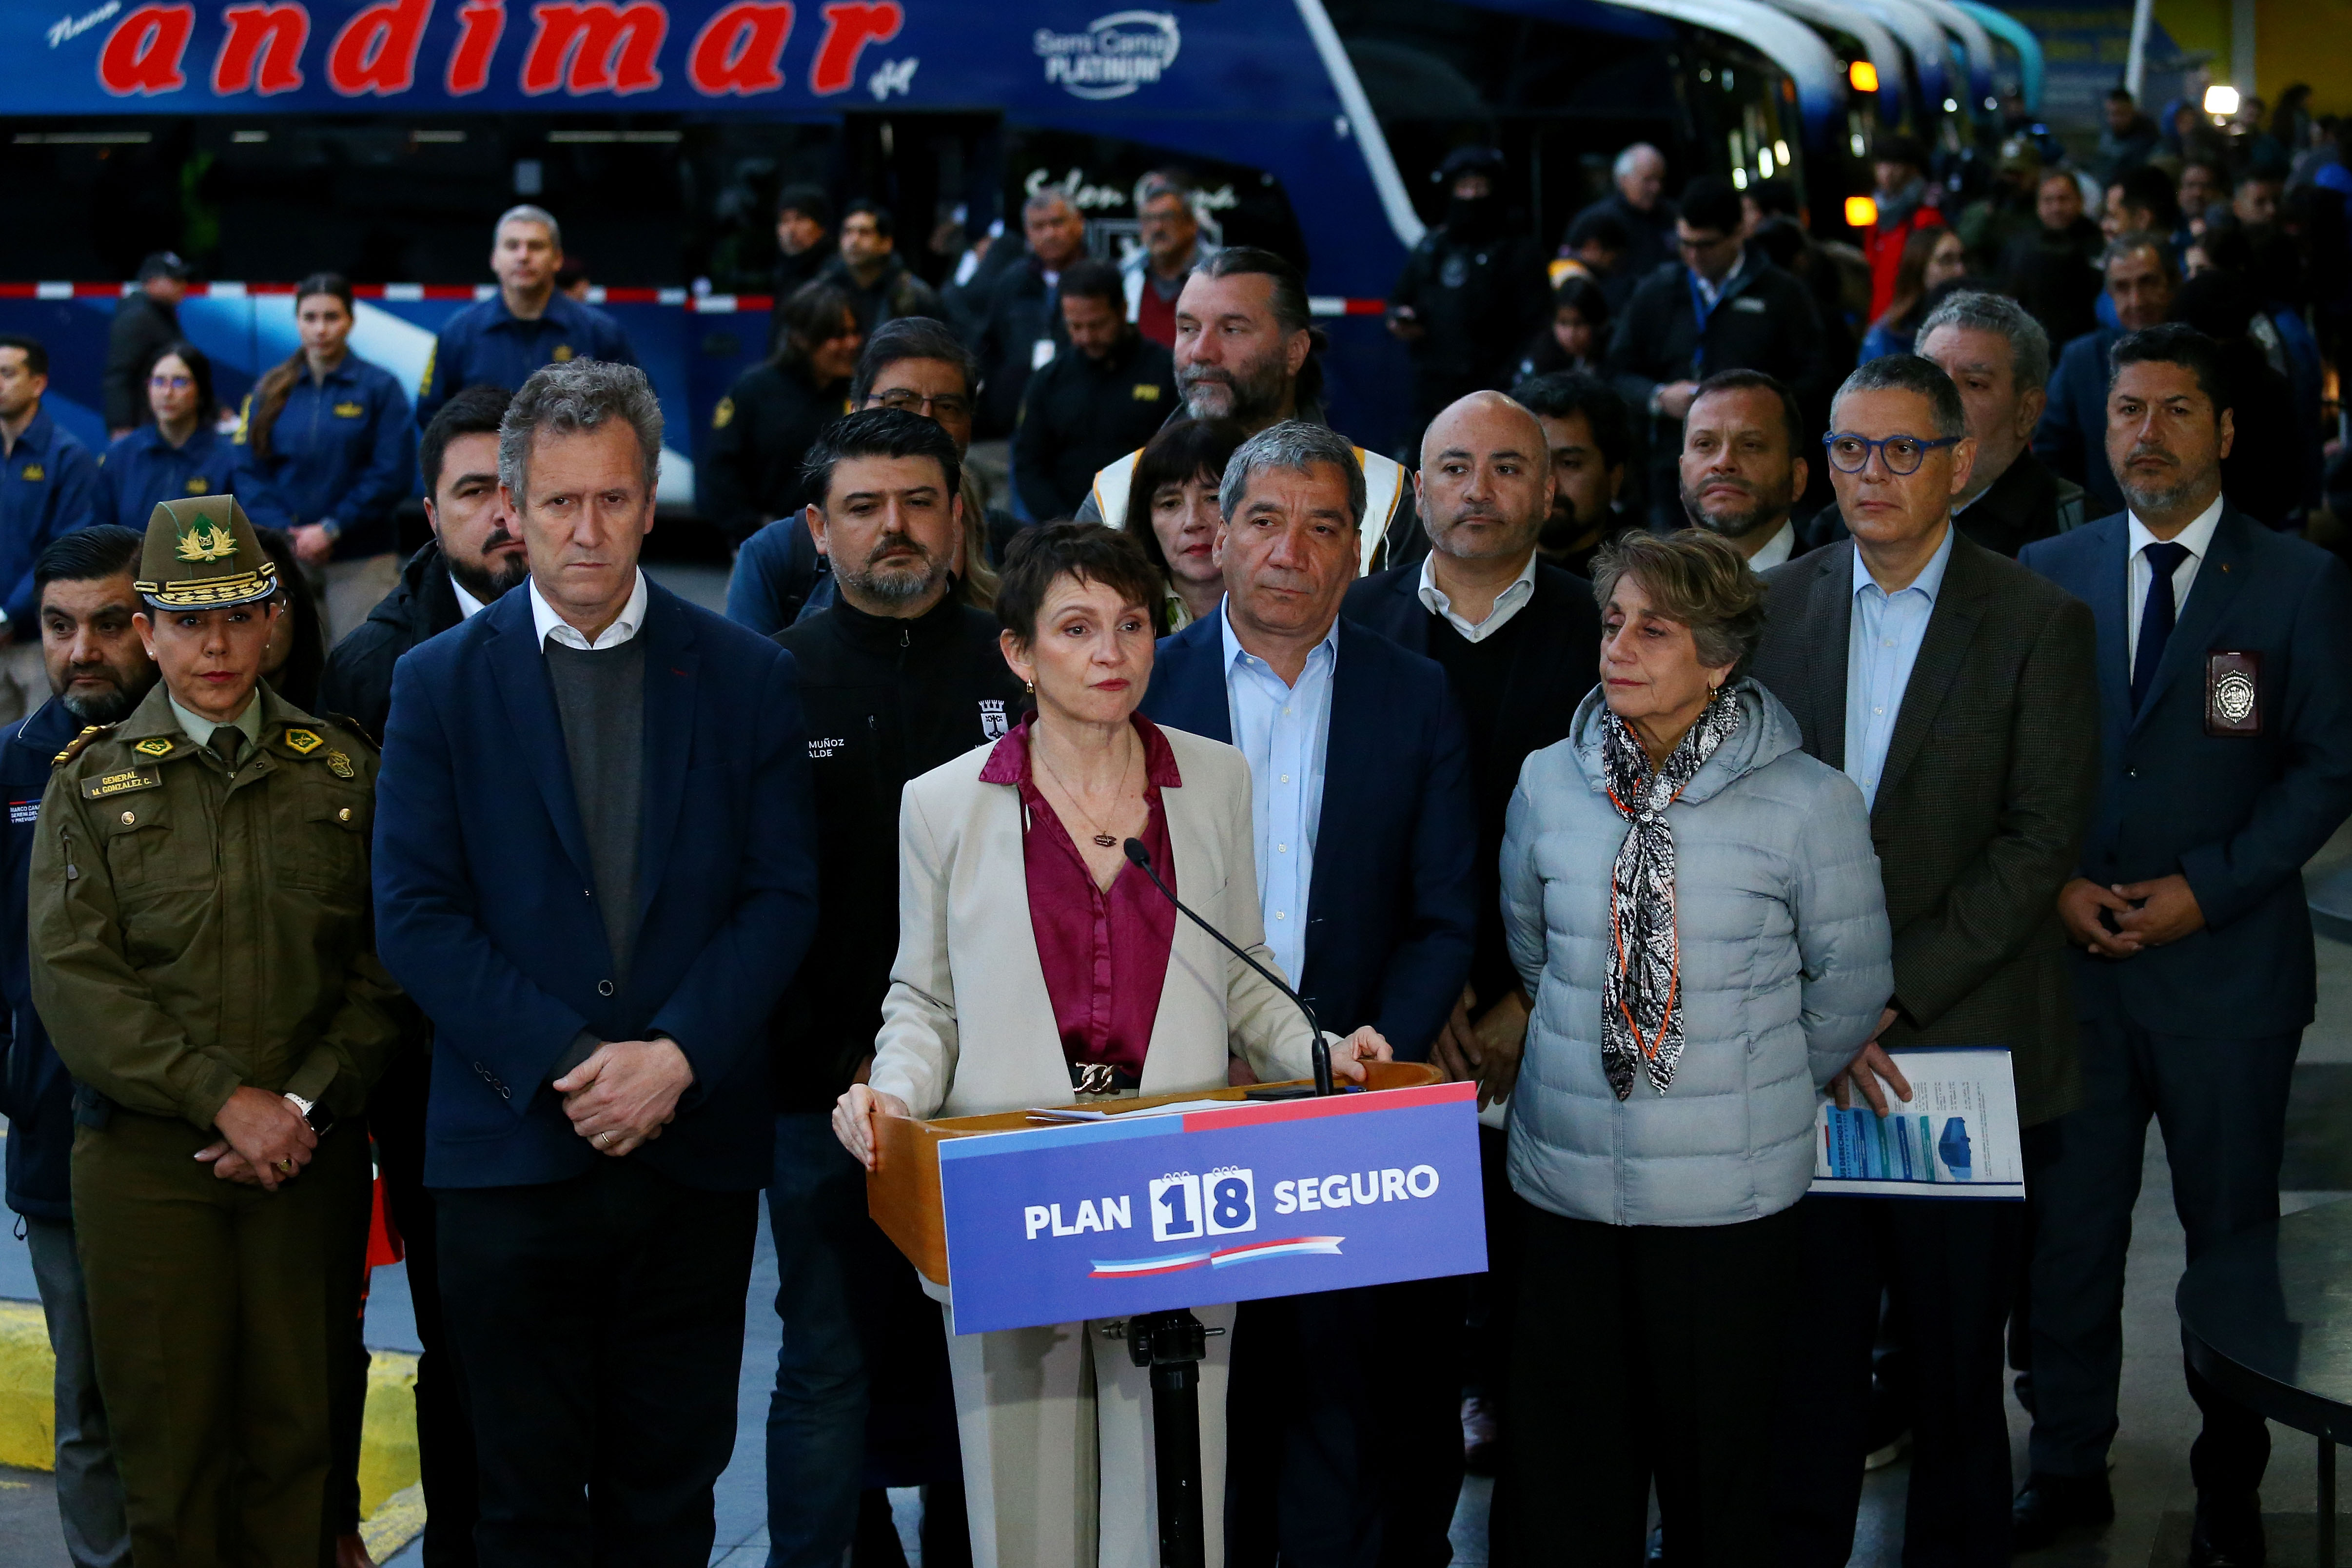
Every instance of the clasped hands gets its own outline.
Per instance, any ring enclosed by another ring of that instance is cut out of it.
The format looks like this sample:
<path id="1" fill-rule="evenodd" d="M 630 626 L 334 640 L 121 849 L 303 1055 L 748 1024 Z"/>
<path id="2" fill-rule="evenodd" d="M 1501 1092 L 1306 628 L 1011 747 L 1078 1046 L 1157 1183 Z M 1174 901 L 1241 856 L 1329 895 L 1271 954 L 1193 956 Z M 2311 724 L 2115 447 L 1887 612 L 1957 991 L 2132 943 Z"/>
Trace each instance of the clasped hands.
<path id="1" fill-rule="evenodd" d="M 605 1041 L 586 1059 L 551 1085 L 563 1099 L 563 1110 L 576 1134 L 589 1141 L 598 1152 L 616 1158 L 626 1156 L 654 1138 L 675 1118 L 677 1102 L 694 1079 L 692 1067 L 674 1040 Z"/>
<path id="2" fill-rule="evenodd" d="M 292 1102 L 278 1093 L 248 1086 L 236 1089 L 216 1113 L 214 1125 L 223 1137 L 194 1154 L 196 1161 L 212 1165 L 215 1177 L 274 1192 L 310 1163 L 319 1137 Z"/>
<path id="3" fill-rule="evenodd" d="M 1526 994 L 1514 986 L 1473 1024 L 1469 1013 L 1479 1005 L 1474 987 L 1465 986 L 1433 1044 L 1430 1059 L 1453 1081 L 1475 1081 L 1478 1086 L 1477 1104 L 1481 1110 L 1510 1096 L 1519 1069 L 1530 1015 Z"/>
<path id="4" fill-rule="evenodd" d="M 2206 919 L 2185 876 L 2175 874 L 2141 882 L 2105 887 L 2078 877 L 2062 887 L 2057 908 L 2070 941 L 2104 958 L 2126 959 L 2149 948 L 2175 942 L 2204 928 Z M 2115 930 L 2110 931 L 2101 917 L 2104 910 L 2115 913 Z"/>

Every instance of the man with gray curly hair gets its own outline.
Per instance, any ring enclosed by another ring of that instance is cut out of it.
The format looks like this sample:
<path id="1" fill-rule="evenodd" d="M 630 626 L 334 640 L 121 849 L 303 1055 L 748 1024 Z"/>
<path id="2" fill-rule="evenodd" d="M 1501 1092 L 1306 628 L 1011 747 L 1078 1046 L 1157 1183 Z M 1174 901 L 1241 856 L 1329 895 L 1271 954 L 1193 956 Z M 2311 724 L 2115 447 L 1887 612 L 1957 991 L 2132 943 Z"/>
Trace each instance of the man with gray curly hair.
<path id="1" fill-rule="evenodd" d="M 2030 452 L 2030 441 L 2046 406 L 2052 352 L 2045 330 L 2015 300 L 1990 292 L 1963 291 L 1948 297 L 1924 321 L 1916 339 L 1918 353 L 1944 369 L 1960 393 L 1976 450 L 1969 482 L 1954 501 L 1954 521 L 1962 533 L 1989 549 L 2013 559 L 2025 544 L 2078 526 L 2084 521 L 2083 489 L 2053 473 Z"/>
<path id="2" fill-rule="evenodd" d="M 793 656 L 649 582 L 637 559 L 653 521 L 663 424 L 649 382 L 635 366 L 577 359 L 535 371 L 514 396 L 499 428 L 499 489 L 526 542 L 530 579 L 464 624 L 412 649 L 395 667 L 375 826 L 374 880 L 380 949 L 436 1026 L 425 1177 L 436 1193 L 446 1329 L 463 1365 L 478 1457 L 480 1510 L 473 1538 L 483 1565 L 598 1561 L 701 1568 L 713 1543 L 711 1487 L 730 1454 L 757 1195 L 772 1161 L 764 1024 L 805 951 L 814 922 L 814 807 Z"/>
<path id="3" fill-rule="evenodd" d="M 1160 642 L 1141 712 L 1157 723 L 1236 745 L 1250 764 L 1256 883 L 1268 946 L 1328 1029 L 1380 1028 L 1402 1059 L 1426 1059 L 1467 983 L 1477 923 L 1477 812 L 1471 788 L 1467 729 L 1444 667 L 1339 616 L 1368 529 L 1384 522 L 1353 446 L 1324 425 L 1291 418 L 1255 433 L 1224 464 L 1214 554 L 1227 590 L 1220 608 Z M 1424 1282 L 1243 1304 L 1236 1321 L 1229 1424 L 1229 1562 L 1352 1562 L 1352 1543 L 1379 1540 L 1397 1561 L 1443 1561 L 1462 1470 L 1458 1378 L 1447 1357 L 1395 1358 L 1385 1350 L 1401 1333 L 1441 1334 L 1461 1308 L 1442 1285 Z"/>

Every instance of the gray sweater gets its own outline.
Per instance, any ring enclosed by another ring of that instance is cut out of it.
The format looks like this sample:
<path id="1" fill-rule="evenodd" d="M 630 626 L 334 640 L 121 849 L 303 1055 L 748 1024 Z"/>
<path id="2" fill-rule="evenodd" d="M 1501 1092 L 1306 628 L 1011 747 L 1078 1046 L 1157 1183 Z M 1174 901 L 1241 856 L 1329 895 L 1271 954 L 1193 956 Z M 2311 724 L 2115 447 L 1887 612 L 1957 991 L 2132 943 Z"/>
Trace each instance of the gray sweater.
<path id="1" fill-rule="evenodd" d="M 614 968 L 611 978 L 616 987 L 625 986 L 635 928 L 644 787 L 644 641 L 636 637 L 616 647 L 590 653 L 550 639 L 544 650 L 599 904 Z"/>
<path id="2" fill-rule="evenodd" d="M 1528 758 L 1509 808 L 1502 858 L 1504 918 L 1512 956 L 1534 1005 L 1521 1071 L 1510 1104 L 1509 1180 L 1522 1197 L 1559 1215 L 1623 1226 L 1717 1226 L 1765 1216 L 1793 1205 L 1811 1182 L 1817 1094 L 1864 1043 L 1892 992 L 1891 940 L 1866 812 L 1852 780 L 1800 751 L 1797 726 L 1785 708 L 1750 679 L 1736 684 L 1744 721 L 1698 771 L 1667 814 L 1677 850 L 1676 915 L 1685 1047 L 1675 1079 L 1663 1095 L 1638 1074 L 1630 1098 L 1617 1100 L 1601 1060 L 1601 985 L 1611 943 L 1610 882 L 1627 823 L 1607 796 L 1601 756 L 1601 690 L 1580 705 L 1568 738 Z"/>

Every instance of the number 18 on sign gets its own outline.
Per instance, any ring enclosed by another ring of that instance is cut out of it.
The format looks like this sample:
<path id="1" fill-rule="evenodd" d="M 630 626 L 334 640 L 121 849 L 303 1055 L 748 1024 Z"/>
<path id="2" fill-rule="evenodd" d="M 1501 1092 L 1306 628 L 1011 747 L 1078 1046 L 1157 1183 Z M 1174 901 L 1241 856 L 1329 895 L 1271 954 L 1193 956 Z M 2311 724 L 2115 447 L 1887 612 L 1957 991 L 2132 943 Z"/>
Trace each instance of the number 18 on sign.
<path id="1" fill-rule="evenodd" d="M 1164 1116 L 1139 1116 L 948 1141 L 940 1145 L 941 1191 L 957 1331 L 974 1332 L 1478 1271 L 1486 1267 L 1474 1086 L 1451 1084 Z"/>

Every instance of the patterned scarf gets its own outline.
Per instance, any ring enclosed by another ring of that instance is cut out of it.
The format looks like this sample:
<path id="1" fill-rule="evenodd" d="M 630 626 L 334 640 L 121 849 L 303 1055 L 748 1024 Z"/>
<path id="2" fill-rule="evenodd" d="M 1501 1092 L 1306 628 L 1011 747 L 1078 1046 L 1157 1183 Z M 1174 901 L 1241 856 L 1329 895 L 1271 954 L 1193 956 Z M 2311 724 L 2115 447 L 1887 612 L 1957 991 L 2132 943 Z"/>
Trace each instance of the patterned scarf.
<path id="1" fill-rule="evenodd" d="M 1637 1068 L 1643 1068 L 1656 1091 L 1664 1095 L 1672 1082 L 1684 1045 L 1676 915 L 1676 850 L 1665 813 L 1701 766 L 1738 728 L 1741 715 L 1735 694 L 1727 688 L 1718 692 L 1655 773 L 1633 730 L 1613 712 L 1604 712 L 1602 754 L 1610 798 L 1630 824 L 1612 867 L 1611 901 L 1613 949 L 1602 989 L 1602 1064 L 1610 1084 L 1621 1102 L 1632 1092 Z"/>

